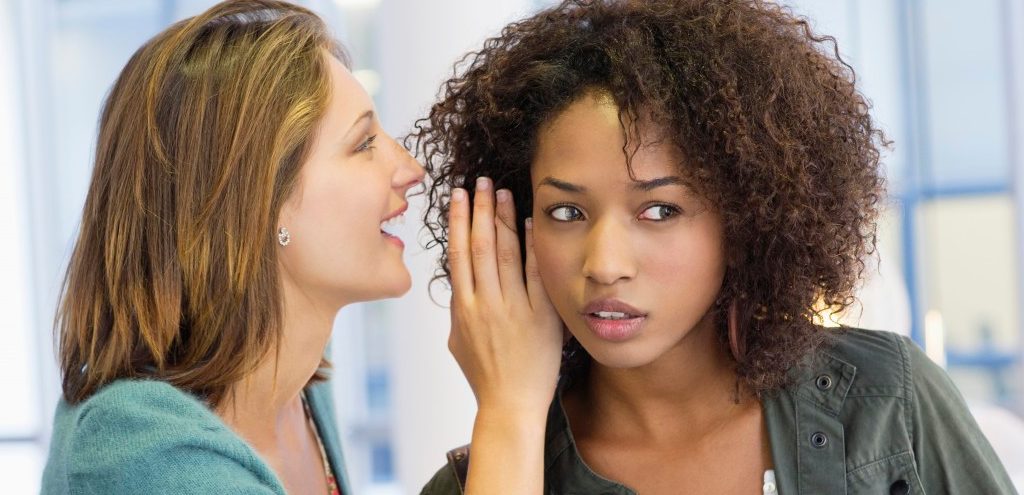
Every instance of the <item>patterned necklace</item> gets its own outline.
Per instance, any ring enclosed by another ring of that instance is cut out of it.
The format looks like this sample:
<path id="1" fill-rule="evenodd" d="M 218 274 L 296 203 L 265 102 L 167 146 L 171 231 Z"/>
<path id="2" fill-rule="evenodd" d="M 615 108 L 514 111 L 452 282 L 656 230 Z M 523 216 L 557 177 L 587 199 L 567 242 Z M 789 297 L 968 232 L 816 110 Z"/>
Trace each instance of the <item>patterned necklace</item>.
<path id="1" fill-rule="evenodd" d="M 335 477 L 331 469 L 324 445 L 321 438 L 319 430 L 314 420 L 304 390 L 300 395 L 307 420 L 312 429 L 321 454 L 321 458 L 324 471 L 327 482 L 327 490 L 329 495 L 342 495 Z"/>

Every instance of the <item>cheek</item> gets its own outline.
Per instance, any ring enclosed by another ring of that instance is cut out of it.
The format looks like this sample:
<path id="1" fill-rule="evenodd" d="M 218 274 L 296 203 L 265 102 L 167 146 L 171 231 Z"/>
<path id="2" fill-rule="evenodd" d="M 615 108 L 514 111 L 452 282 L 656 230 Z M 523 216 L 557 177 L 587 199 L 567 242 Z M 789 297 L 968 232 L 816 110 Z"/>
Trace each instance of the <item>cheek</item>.
<path id="1" fill-rule="evenodd" d="M 355 197 L 347 192 L 344 187 L 333 187 L 329 184 L 322 183 L 312 188 L 309 194 L 304 195 L 301 213 L 305 216 L 303 220 L 308 226 L 322 228 L 333 225 L 350 227 L 356 222 L 357 218 L 352 215 Z"/>
<path id="2" fill-rule="evenodd" d="M 334 167 L 309 168 L 297 192 L 302 195 L 294 203 L 289 215 L 282 220 L 292 233 L 294 241 L 286 252 L 287 259 L 298 277 L 309 283 L 335 285 L 340 281 L 356 275 L 365 276 L 365 270 L 376 270 L 376 262 L 368 262 L 378 258 L 382 240 L 379 234 L 380 213 L 386 209 L 382 202 L 387 200 L 386 194 L 380 194 L 378 185 Z"/>
<path id="3" fill-rule="evenodd" d="M 379 213 L 384 211 L 384 204 L 387 199 L 387 189 L 366 177 L 359 177 L 354 173 L 329 173 L 311 174 L 304 183 L 301 208 L 300 212 L 304 217 L 302 222 L 314 228 L 321 229 L 340 230 L 330 227 L 341 227 L 342 231 L 350 229 L 360 232 L 379 223 Z"/>
<path id="4" fill-rule="evenodd" d="M 713 228 L 695 235 L 679 236 L 673 239 L 663 239 L 650 249 L 644 250 L 651 254 L 643 258 L 646 266 L 644 271 L 654 278 L 658 287 L 671 287 L 685 293 L 685 299 L 699 301 L 702 305 L 709 299 L 713 300 L 720 291 L 725 271 L 724 248 L 720 234 Z"/>

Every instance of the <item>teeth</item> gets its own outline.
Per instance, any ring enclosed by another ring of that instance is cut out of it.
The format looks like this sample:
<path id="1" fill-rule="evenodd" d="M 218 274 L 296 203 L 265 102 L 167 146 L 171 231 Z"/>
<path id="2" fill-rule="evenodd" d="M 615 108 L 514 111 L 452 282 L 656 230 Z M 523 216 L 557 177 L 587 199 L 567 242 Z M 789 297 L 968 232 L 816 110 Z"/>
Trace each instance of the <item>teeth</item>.
<path id="1" fill-rule="evenodd" d="M 626 313 L 618 312 L 602 311 L 598 311 L 600 312 L 592 313 L 599 318 L 604 319 L 626 319 L 629 317 Z"/>
<path id="2" fill-rule="evenodd" d="M 405 224 L 405 219 L 404 214 L 402 214 L 385 221 L 380 224 L 380 230 L 390 235 L 396 235 L 395 232 L 399 227 Z"/>

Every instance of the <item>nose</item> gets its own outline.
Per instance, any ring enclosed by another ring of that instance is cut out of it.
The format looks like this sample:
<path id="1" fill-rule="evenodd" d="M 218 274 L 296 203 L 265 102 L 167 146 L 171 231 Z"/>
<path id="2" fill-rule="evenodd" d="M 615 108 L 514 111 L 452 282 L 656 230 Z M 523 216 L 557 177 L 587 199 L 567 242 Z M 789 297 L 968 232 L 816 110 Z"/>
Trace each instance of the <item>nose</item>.
<path id="1" fill-rule="evenodd" d="M 400 190 L 403 194 L 413 187 L 422 183 L 425 175 L 425 171 L 422 165 L 399 143 L 394 139 L 388 136 L 392 148 L 396 166 L 392 181 L 392 186 L 396 189 Z"/>
<path id="2" fill-rule="evenodd" d="M 596 222 L 588 233 L 583 273 L 587 280 L 597 284 L 606 285 L 612 285 L 621 281 L 630 280 L 636 276 L 637 264 L 630 242 L 630 238 L 627 225 L 623 225 L 621 221 L 611 219 Z"/>

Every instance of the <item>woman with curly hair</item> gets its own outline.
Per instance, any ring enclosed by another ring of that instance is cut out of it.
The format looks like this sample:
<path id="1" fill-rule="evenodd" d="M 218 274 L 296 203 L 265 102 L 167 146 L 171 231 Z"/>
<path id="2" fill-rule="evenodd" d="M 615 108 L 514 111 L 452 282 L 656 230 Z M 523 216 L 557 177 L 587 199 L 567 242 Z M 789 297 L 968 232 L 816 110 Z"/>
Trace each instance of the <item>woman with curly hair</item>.
<path id="1" fill-rule="evenodd" d="M 876 241 L 876 220 L 884 188 L 879 149 L 887 144 L 830 37 L 816 35 L 786 8 L 762 0 L 568 1 L 505 28 L 443 86 L 442 98 L 412 136 L 432 178 L 427 225 L 443 251 L 440 277 L 451 281 L 453 326 L 449 344 L 479 401 L 472 452 L 458 448 L 422 493 L 515 493 L 1013 493 L 1011 482 L 949 378 L 911 342 L 892 333 L 818 325 L 824 313 L 847 309 Z"/>

